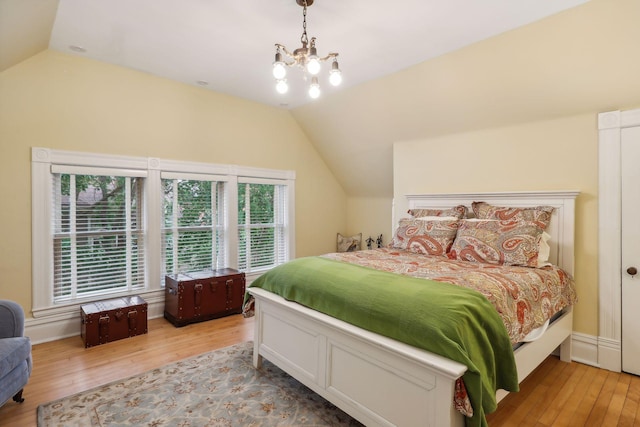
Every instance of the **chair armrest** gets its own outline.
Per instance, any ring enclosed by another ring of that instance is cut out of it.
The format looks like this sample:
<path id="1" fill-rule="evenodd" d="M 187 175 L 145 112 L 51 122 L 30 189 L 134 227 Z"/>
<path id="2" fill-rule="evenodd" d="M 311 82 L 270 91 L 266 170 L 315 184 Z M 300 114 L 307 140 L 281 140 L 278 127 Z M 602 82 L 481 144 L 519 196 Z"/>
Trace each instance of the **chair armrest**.
<path id="1" fill-rule="evenodd" d="M 18 337 L 24 335 L 24 326 L 25 316 L 22 307 L 14 301 L 4 300 L 0 300 L 0 338 Z"/>

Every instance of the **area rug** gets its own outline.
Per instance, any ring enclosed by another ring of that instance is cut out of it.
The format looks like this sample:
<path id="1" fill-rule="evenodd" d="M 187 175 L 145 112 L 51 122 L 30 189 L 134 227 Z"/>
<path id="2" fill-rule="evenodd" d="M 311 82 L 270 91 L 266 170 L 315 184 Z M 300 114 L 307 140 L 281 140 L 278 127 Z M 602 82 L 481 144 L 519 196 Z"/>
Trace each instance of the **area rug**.
<path id="1" fill-rule="evenodd" d="M 38 406 L 37 421 L 39 427 L 62 426 L 155 426 L 206 427 L 225 426 L 361 426 L 359 423 L 269 362 L 265 360 L 260 370 L 254 369 L 252 364 L 253 344 L 248 342 L 207 353 L 164 366 L 133 377 L 114 382 Z"/>

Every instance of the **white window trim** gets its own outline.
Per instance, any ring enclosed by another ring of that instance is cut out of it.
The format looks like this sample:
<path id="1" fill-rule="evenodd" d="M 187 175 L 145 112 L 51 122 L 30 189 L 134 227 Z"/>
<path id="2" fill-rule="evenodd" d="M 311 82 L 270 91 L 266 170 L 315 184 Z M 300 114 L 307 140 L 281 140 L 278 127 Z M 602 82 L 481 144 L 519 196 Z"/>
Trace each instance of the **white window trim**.
<path id="1" fill-rule="evenodd" d="M 250 167 L 169 160 L 155 158 L 111 155 L 55 150 L 32 146 L 32 172 L 32 312 L 35 319 L 79 312 L 79 305 L 96 299 L 79 300 L 66 304 L 54 304 L 51 290 L 53 277 L 53 250 L 50 244 L 52 238 L 50 225 L 52 188 L 52 167 L 73 170 L 88 170 L 93 167 L 127 170 L 131 175 L 146 176 L 145 187 L 145 206 L 147 289 L 135 293 L 144 297 L 149 296 L 161 299 L 164 291 L 161 285 L 161 199 L 153 195 L 160 194 L 161 175 L 184 174 L 215 176 L 219 179 L 227 181 L 229 210 L 228 214 L 226 247 L 229 267 L 236 268 L 238 244 L 237 233 L 237 208 L 237 187 L 238 179 L 245 177 L 267 180 L 271 183 L 286 185 L 288 192 L 288 231 L 289 259 L 295 258 L 295 171 L 257 168 Z M 129 292 L 111 294 L 110 298 L 131 294 Z M 251 282 L 256 275 L 248 275 L 247 282 Z"/>

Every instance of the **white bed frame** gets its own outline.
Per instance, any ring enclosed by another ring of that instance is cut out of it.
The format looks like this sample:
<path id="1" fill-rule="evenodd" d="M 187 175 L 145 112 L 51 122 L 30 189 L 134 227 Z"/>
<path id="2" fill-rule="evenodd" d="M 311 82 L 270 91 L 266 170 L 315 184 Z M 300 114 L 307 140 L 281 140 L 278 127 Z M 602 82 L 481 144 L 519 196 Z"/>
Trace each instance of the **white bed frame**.
<path id="1" fill-rule="evenodd" d="M 464 417 L 454 409 L 453 400 L 455 381 L 467 370 L 464 365 L 434 354 L 362 329 L 305 307 L 258 288 L 249 288 L 249 292 L 255 297 L 254 367 L 260 368 L 263 356 L 307 386 L 367 426 L 464 426 Z M 468 194 L 416 195 L 407 196 L 407 204 L 396 209 L 449 207 L 461 204 L 470 205 L 472 201 L 482 201 L 501 206 L 527 206 L 550 205 L 556 207 L 549 230 L 551 250 L 550 261 L 562 267 L 570 274 L 574 274 L 574 225 L 576 192 L 557 192 L 480 193 Z M 520 382 L 550 354 L 559 348 L 561 360 L 570 362 L 571 355 L 572 310 L 568 309 L 535 341 L 521 345 L 515 352 Z M 507 393 L 500 389 L 497 396 L 499 401 Z M 394 214 L 395 219 L 403 214 Z"/>

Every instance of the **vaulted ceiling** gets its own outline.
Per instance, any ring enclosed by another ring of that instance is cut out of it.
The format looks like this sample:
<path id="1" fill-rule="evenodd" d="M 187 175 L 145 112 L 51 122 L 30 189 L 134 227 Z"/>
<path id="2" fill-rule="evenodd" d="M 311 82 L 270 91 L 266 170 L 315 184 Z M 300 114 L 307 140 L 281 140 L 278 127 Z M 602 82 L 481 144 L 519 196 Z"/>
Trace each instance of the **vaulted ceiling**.
<path id="1" fill-rule="evenodd" d="M 323 83 L 321 100 L 311 101 L 305 93 L 302 71 L 293 69 L 289 73 L 290 90 L 284 97 L 275 92 L 271 68 L 275 51 L 274 43 L 282 43 L 290 50 L 299 47 L 302 28 L 302 8 L 293 0 L 244 1 L 224 0 L 0 0 L 0 71 L 5 69 L 47 48 L 111 63 L 277 107 L 290 109 L 350 195 L 385 196 L 391 195 L 390 148 L 394 140 L 415 135 L 403 135 L 406 113 L 399 107 L 396 117 L 385 117 L 393 131 L 379 145 L 370 145 L 368 141 L 352 137 L 355 128 L 368 126 L 367 115 L 392 94 L 367 95 L 370 82 L 405 71 L 415 65 L 583 4 L 589 0 L 447 0 L 366 1 L 362 0 L 315 0 L 306 13 L 308 37 L 317 37 L 318 54 L 337 52 L 345 81 L 337 89 Z M 343 100 L 349 91 L 362 95 L 356 106 Z M 348 139 L 343 134 L 345 116 L 352 126 Z M 352 158 L 361 165 L 355 166 L 344 158 Z M 416 89 L 425 83 L 417 80 Z"/>

